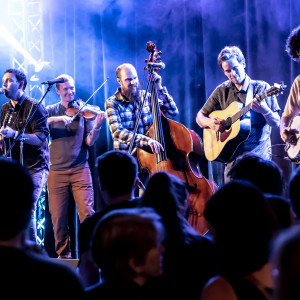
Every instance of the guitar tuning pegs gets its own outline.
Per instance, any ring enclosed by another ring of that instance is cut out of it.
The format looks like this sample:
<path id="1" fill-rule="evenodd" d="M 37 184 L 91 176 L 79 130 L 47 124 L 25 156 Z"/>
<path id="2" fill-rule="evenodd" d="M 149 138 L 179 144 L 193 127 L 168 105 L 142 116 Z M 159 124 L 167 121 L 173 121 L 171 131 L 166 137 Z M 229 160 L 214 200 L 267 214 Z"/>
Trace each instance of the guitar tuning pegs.
<path id="1" fill-rule="evenodd" d="M 280 88 L 281 84 L 281 81 L 280 84 L 276 83 L 274 83 L 274 87 L 279 88 Z"/>

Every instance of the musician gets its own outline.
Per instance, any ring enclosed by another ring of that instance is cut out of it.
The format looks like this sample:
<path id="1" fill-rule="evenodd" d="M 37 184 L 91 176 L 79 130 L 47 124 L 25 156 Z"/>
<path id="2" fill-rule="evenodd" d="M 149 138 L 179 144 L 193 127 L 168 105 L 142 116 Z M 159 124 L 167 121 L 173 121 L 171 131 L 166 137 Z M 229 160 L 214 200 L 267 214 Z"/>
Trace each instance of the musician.
<path id="1" fill-rule="evenodd" d="M 224 174 L 224 179 L 226 183 L 229 179 L 227 175 L 237 156 L 247 152 L 251 152 L 265 159 L 271 160 L 271 128 L 278 128 L 280 118 L 279 113 L 280 109 L 275 96 L 271 96 L 266 98 L 260 102 L 254 97 L 261 94 L 271 87 L 265 81 L 253 80 L 246 74 L 245 70 L 246 64 L 244 56 L 241 50 L 235 46 L 227 46 L 221 50 L 218 56 L 218 63 L 228 80 L 221 84 L 215 89 L 197 115 L 196 121 L 201 128 L 209 128 L 217 132 L 222 132 L 225 128 L 225 120 L 218 118 L 209 118 L 210 113 L 217 110 L 224 110 L 234 101 L 238 102 L 239 110 L 254 99 L 251 110 L 243 117 L 251 119 L 251 132 L 249 137 L 239 146 L 230 160 L 226 162 Z"/>
<path id="2" fill-rule="evenodd" d="M 73 78 L 65 73 L 57 77 L 63 79 L 63 83 L 56 83 L 56 91 L 62 101 L 46 107 L 49 115 L 48 122 L 50 133 L 50 170 L 48 178 L 49 208 L 52 220 L 55 240 L 55 250 L 60 258 L 71 258 L 70 243 L 68 223 L 69 188 L 70 186 L 77 206 L 80 222 L 82 222 L 88 216 L 94 214 L 94 195 L 92 179 L 90 169 L 88 163 L 88 147 L 92 146 L 98 138 L 101 127 L 106 118 L 104 112 L 100 111 L 97 115 L 95 121 L 87 121 L 82 117 L 76 117 L 72 122 L 72 117 L 66 115 L 66 111 L 70 103 L 75 100 L 75 83 Z"/>
<path id="3" fill-rule="evenodd" d="M 292 144 L 296 144 L 297 142 L 296 132 L 290 128 L 290 122 L 296 115 L 300 113 L 300 76 L 297 76 L 294 80 L 280 121 L 280 134 L 283 141 Z M 286 51 L 292 60 L 300 62 L 300 25 L 292 30 L 286 41 Z"/>
<path id="4" fill-rule="evenodd" d="M 49 134 L 49 130 L 47 124 L 47 120 L 48 114 L 43 104 L 40 104 L 32 118 L 26 127 L 22 137 L 23 145 L 21 150 L 20 143 L 20 138 L 11 149 L 12 144 L 26 123 L 28 118 L 34 110 L 38 102 L 37 100 L 33 99 L 26 95 L 25 91 L 27 84 L 27 79 L 25 74 L 19 70 L 15 69 L 7 69 L 4 73 L 2 80 L 2 84 L 5 94 L 9 101 L 4 104 L 1 109 L 1 127 L 0 132 L 2 143 L 2 155 L 15 160 L 23 164 L 29 171 L 33 180 L 34 186 L 34 210 L 42 190 L 46 182 L 49 170 L 49 150 L 47 140 Z M 3 127 L 4 120 L 9 113 L 12 112 L 11 119 L 7 126 Z M 33 234 L 29 238 L 35 241 L 36 235 L 36 231 L 35 222 L 32 223 Z M 10 153 L 6 152 L 11 148 Z"/>
<path id="5" fill-rule="evenodd" d="M 120 85 L 114 95 L 107 99 L 105 103 L 105 108 L 108 120 L 109 127 L 112 135 L 115 150 L 124 150 L 128 151 L 132 140 L 135 123 L 138 115 L 139 107 L 144 99 L 145 91 L 140 89 L 138 76 L 136 70 L 133 65 L 126 63 L 117 67 L 116 72 L 117 80 Z M 163 148 L 161 144 L 152 138 L 145 136 L 145 132 L 152 123 L 153 120 L 151 108 L 151 95 L 148 93 L 145 100 L 138 126 L 137 133 L 134 141 L 132 155 L 136 154 L 137 147 L 143 148 L 149 146 L 153 153 L 159 153 Z M 162 86 L 162 78 L 154 71 L 152 78 L 156 87 L 160 109 L 166 116 L 175 116 L 179 113 L 177 107 L 173 99 L 169 94 L 166 88 Z"/>

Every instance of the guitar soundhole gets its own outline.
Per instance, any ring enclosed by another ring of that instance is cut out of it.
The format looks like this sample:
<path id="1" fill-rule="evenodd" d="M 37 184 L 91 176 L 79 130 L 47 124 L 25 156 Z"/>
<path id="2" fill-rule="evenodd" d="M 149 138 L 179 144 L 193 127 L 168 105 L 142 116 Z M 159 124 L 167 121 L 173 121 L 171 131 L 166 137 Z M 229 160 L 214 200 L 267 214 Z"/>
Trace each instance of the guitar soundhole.
<path id="1" fill-rule="evenodd" d="M 228 117 L 225 122 L 225 129 L 228 130 L 231 128 L 232 123 L 232 119 L 229 117 Z"/>

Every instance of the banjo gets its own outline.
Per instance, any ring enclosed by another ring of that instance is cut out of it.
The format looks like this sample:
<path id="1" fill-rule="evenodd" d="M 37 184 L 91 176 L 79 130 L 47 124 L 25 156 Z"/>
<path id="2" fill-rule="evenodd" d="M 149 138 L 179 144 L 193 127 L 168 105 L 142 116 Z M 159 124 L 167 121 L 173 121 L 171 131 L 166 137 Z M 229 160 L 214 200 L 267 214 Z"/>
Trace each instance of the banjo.
<path id="1" fill-rule="evenodd" d="M 300 149 L 300 113 L 293 118 L 293 119 L 290 125 L 290 127 L 295 133 L 297 141 L 295 145 L 287 143 L 285 149 L 289 158 L 295 160 L 299 160 L 300 163 L 300 153 L 299 155 Z"/>

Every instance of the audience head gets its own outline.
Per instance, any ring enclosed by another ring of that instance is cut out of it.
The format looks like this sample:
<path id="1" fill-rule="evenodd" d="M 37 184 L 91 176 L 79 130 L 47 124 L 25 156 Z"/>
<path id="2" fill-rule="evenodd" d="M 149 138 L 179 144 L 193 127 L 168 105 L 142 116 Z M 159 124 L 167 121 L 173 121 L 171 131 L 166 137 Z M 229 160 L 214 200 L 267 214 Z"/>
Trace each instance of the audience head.
<path id="1" fill-rule="evenodd" d="M 293 226 L 280 234 L 275 240 L 273 248 L 272 260 L 274 267 L 274 279 L 275 283 L 274 300 L 289 300 L 300 299 L 300 291 L 299 287 L 300 277 L 300 228 L 299 226 Z"/>
<path id="2" fill-rule="evenodd" d="M 293 216 L 292 212 L 291 207 L 288 201 L 285 200 L 283 196 L 271 194 L 265 194 L 266 199 L 269 201 L 270 205 L 271 206 L 276 218 L 278 224 L 280 229 L 283 230 L 290 227 L 293 223 Z"/>
<path id="3" fill-rule="evenodd" d="M 300 26 L 299 26 L 295 28 L 291 31 L 291 32 L 287 39 L 286 44 L 285 51 L 287 52 L 291 59 L 296 60 L 294 61 L 299 61 L 300 57 Z"/>
<path id="4" fill-rule="evenodd" d="M 243 179 L 248 180 L 254 184 L 264 193 L 268 193 L 278 195 L 282 195 L 283 189 L 282 171 L 278 165 L 273 161 L 269 160 L 265 160 L 254 154 L 250 153 L 246 153 L 246 154 L 239 156 L 229 172 L 230 179 Z"/>
<path id="5" fill-rule="evenodd" d="M 143 205 L 154 207 L 157 212 L 161 215 L 167 214 L 168 209 L 167 207 L 173 206 L 175 211 L 176 211 L 180 214 L 184 213 L 187 203 L 186 203 L 188 195 L 187 189 L 185 185 L 180 178 L 172 174 L 165 172 L 161 171 L 155 173 L 150 176 L 146 185 L 146 189 L 143 195 Z M 162 199 L 169 195 L 173 196 L 175 200 L 170 202 L 166 204 L 161 201 L 156 200 L 155 198 L 159 197 Z"/>
<path id="6" fill-rule="evenodd" d="M 107 192 L 111 196 L 115 197 L 119 196 L 133 193 L 138 183 L 138 166 L 135 158 L 127 152 L 117 150 L 114 150 L 106 152 L 97 158 L 97 168 L 99 176 L 100 186 L 101 190 Z"/>
<path id="7" fill-rule="evenodd" d="M 300 216 L 300 201 L 299 196 L 300 176 L 300 168 L 298 167 L 293 173 L 290 180 L 289 185 L 289 196 L 291 203 L 292 208 L 294 213 L 299 220 Z"/>
<path id="8" fill-rule="evenodd" d="M 146 189 L 142 197 L 142 206 L 151 207 L 160 215 L 168 233 L 167 239 L 173 236 L 179 238 L 181 235 L 186 223 L 185 214 L 187 203 L 186 204 L 188 193 L 185 184 L 176 176 L 166 172 L 157 172 L 151 175 L 146 185 Z"/>
<path id="9" fill-rule="evenodd" d="M 204 211 L 204 215 L 210 226 L 216 249 L 218 264 L 220 271 L 223 276 L 243 276 L 248 273 L 259 269 L 268 261 L 270 248 L 270 242 L 277 233 L 277 223 L 271 207 L 261 191 L 249 181 L 241 180 L 234 180 L 222 186 L 215 192 L 207 203 Z"/>
<path id="10" fill-rule="evenodd" d="M 8 160 L 4 160 L 0 159 L 1 181 L 0 179 L 1 196 L 2 200 L 0 206 L 0 240 L 5 241 L 11 240 L 21 232 L 27 229 L 31 219 L 34 201 L 33 196 L 33 183 L 30 175 L 27 169 L 19 164 L 18 162 Z"/>
<path id="11" fill-rule="evenodd" d="M 154 210 L 150 208 L 129 208 L 125 209 L 117 209 L 109 212 L 100 219 L 94 231 L 92 239 L 92 254 L 100 269 L 105 281 L 117 280 L 121 278 L 127 278 L 133 280 L 141 286 L 148 280 L 160 276 L 162 271 L 162 254 L 164 250 L 162 243 L 165 236 L 165 231 L 160 216 L 156 214 Z"/>

